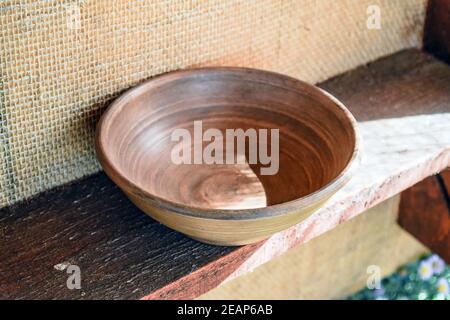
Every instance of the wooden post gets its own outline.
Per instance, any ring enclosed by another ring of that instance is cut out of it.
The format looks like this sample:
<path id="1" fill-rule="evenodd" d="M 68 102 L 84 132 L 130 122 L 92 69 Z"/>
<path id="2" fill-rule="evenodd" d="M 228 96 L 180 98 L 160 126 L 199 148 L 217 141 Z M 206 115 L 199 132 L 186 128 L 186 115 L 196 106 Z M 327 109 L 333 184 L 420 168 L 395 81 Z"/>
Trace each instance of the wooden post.
<path id="1" fill-rule="evenodd" d="M 402 193 L 400 207 L 399 221 L 400 225 L 433 251 L 439 255 L 448 263 L 450 263 L 450 223 L 449 196 L 448 192 L 450 184 L 450 171 L 448 170 L 438 175 L 430 177 L 420 182 Z"/>

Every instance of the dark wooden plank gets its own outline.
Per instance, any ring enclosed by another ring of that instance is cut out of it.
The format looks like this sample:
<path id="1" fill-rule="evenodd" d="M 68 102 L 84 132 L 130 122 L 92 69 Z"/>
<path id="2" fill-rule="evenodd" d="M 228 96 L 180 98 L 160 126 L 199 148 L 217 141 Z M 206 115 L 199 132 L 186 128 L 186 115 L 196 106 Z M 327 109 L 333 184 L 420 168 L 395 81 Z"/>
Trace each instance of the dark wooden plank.
<path id="1" fill-rule="evenodd" d="M 194 241 L 161 225 L 140 212 L 104 174 L 99 174 L 62 188 L 55 189 L 36 198 L 11 208 L 3 209 L 0 213 L 0 227 L 2 231 L 2 239 L 0 243 L 0 298 L 139 298 L 231 252 L 231 248 L 211 246 Z M 54 265 L 68 261 L 81 267 L 82 290 L 69 290 L 66 286 L 67 272 L 55 270 Z"/>
<path id="2" fill-rule="evenodd" d="M 448 263 L 450 263 L 450 212 L 447 201 L 448 195 L 439 182 L 443 180 L 438 178 L 438 176 L 432 176 L 417 184 L 402 193 L 399 214 L 399 224 L 410 233 L 425 245 L 442 257 Z"/>
<path id="3" fill-rule="evenodd" d="M 189 239 L 160 225 L 136 209 L 117 188 L 102 173 L 48 192 L 34 199 L 0 211 L 0 298 L 193 298 L 216 286 L 246 260 L 261 244 L 236 248 L 210 246 Z M 321 86 L 340 97 L 361 121 L 399 115 L 449 111 L 450 73 L 448 66 L 416 50 L 409 50 L 381 60 L 325 82 Z M 82 290 L 70 290 L 66 288 L 67 273 L 56 270 L 53 266 L 66 262 L 76 264 L 81 268 Z"/>
<path id="4" fill-rule="evenodd" d="M 450 68 L 444 63 L 417 50 L 406 50 L 353 70 L 329 80 L 319 86 L 333 94 L 345 104 L 359 121 L 398 117 L 413 115 L 450 112 Z"/>
<path id="5" fill-rule="evenodd" d="M 450 0 L 429 0 L 427 10 L 427 14 L 424 31 L 424 49 L 447 62 L 450 62 Z"/>

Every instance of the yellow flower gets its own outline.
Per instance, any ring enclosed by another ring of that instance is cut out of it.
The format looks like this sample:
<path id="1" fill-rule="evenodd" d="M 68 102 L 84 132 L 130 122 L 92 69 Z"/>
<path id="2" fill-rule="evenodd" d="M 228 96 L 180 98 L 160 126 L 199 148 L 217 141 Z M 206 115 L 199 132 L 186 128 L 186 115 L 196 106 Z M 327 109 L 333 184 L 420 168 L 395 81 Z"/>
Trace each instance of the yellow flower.
<path id="1" fill-rule="evenodd" d="M 431 278 L 433 274 L 433 272 L 432 265 L 427 261 L 423 261 L 420 263 L 419 270 L 419 274 L 422 280 L 427 280 Z"/>
<path id="2" fill-rule="evenodd" d="M 437 289 L 439 293 L 445 296 L 449 294 L 450 290 L 450 287 L 448 282 L 447 279 L 443 278 L 442 278 L 438 281 L 437 285 Z"/>

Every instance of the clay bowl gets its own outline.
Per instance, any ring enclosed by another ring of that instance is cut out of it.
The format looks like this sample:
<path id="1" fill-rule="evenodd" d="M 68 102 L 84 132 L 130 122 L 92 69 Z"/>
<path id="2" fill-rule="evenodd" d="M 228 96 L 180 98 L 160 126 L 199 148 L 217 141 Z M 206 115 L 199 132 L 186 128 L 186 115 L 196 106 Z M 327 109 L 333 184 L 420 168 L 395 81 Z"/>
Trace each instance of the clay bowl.
<path id="1" fill-rule="evenodd" d="M 98 158 L 106 173 L 140 209 L 158 221 L 199 241 L 220 245 L 240 245 L 256 242 L 303 220 L 321 206 L 351 178 L 358 156 L 358 134 L 354 118 L 340 102 L 319 88 L 281 74 L 245 68 L 201 68 L 165 74 L 154 78 L 130 90 L 117 99 L 104 114 L 97 127 L 96 148 Z M 234 151 L 229 147 L 222 153 L 233 156 L 234 162 L 208 164 L 204 158 L 195 163 L 193 154 L 195 149 L 204 151 L 209 142 L 195 139 L 194 121 L 203 121 L 200 136 L 212 127 L 224 137 L 213 136 L 226 147 L 226 129 L 251 129 L 258 133 L 266 131 L 266 140 L 257 138 L 261 147 L 265 145 L 268 151 L 275 150 L 274 129 L 279 129 L 278 172 L 264 175 L 261 169 L 270 167 L 267 163 L 249 161 L 250 141 L 239 152 L 236 139 Z M 191 139 L 174 140 L 172 135 L 177 128 L 192 134 Z M 173 153 L 190 155 L 193 164 L 174 162 Z"/>

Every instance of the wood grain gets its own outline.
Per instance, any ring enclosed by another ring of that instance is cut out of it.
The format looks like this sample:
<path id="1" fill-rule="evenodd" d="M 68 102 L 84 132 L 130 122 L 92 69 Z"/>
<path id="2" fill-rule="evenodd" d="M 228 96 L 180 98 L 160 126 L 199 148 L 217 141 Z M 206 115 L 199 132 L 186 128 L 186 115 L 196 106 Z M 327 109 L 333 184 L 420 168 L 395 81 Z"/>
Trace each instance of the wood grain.
<path id="1" fill-rule="evenodd" d="M 449 93 L 450 69 L 447 64 L 417 50 L 406 50 L 376 61 L 331 79 L 318 86 L 330 92 L 346 105 L 358 121 L 365 121 L 415 115 L 443 113 L 450 112 Z"/>
<path id="2" fill-rule="evenodd" d="M 433 251 L 442 257 L 448 263 L 450 263 L 450 209 L 448 201 L 449 197 L 447 187 L 443 187 L 442 182 L 447 185 L 450 185 L 450 181 L 449 170 L 444 174 L 430 177 L 420 182 L 402 193 L 401 200 L 399 220 L 400 225 L 423 243 Z"/>
<path id="3" fill-rule="evenodd" d="M 102 173 L 43 194 L 36 198 L 0 211 L 0 298 L 7 298 L 163 298 L 168 299 L 197 297 L 222 281 L 245 273 L 276 256 L 329 230 L 447 166 L 450 158 L 445 135 L 449 129 L 446 114 L 361 122 L 367 157 L 363 159 L 365 168 L 348 188 L 332 199 L 332 203 L 302 224 L 280 233 L 265 242 L 237 248 L 217 247 L 199 243 L 161 225 L 139 212 L 115 186 Z M 429 109 L 441 112 L 450 112 L 450 71 L 448 66 L 415 50 L 399 53 L 321 84 L 341 99 L 360 120 L 415 114 L 429 113 Z M 67 262 L 79 265 L 82 273 L 82 290 L 68 290 L 66 286 L 67 274 L 54 269 L 55 264 Z M 408 151 L 405 146 L 417 149 Z"/>
<path id="4" fill-rule="evenodd" d="M 0 223 L 2 234 L 0 245 L 0 298 L 76 298 L 135 299 L 168 284 L 180 277 L 205 266 L 214 261 L 218 264 L 221 257 L 231 252 L 231 248 L 205 245 L 184 236 L 161 225 L 140 212 L 104 174 L 99 174 L 67 186 L 50 191 L 37 198 L 14 207 L 3 209 L 0 213 Z M 82 290 L 70 290 L 66 288 L 67 273 L 56 270 L 53 266 L 66 262 L 77 265 L 81 268 Z M 219 268 L 214 268 L 210 273 L 218 273 Z M 222 267 L 222 274 L 226 274 Z"/>

